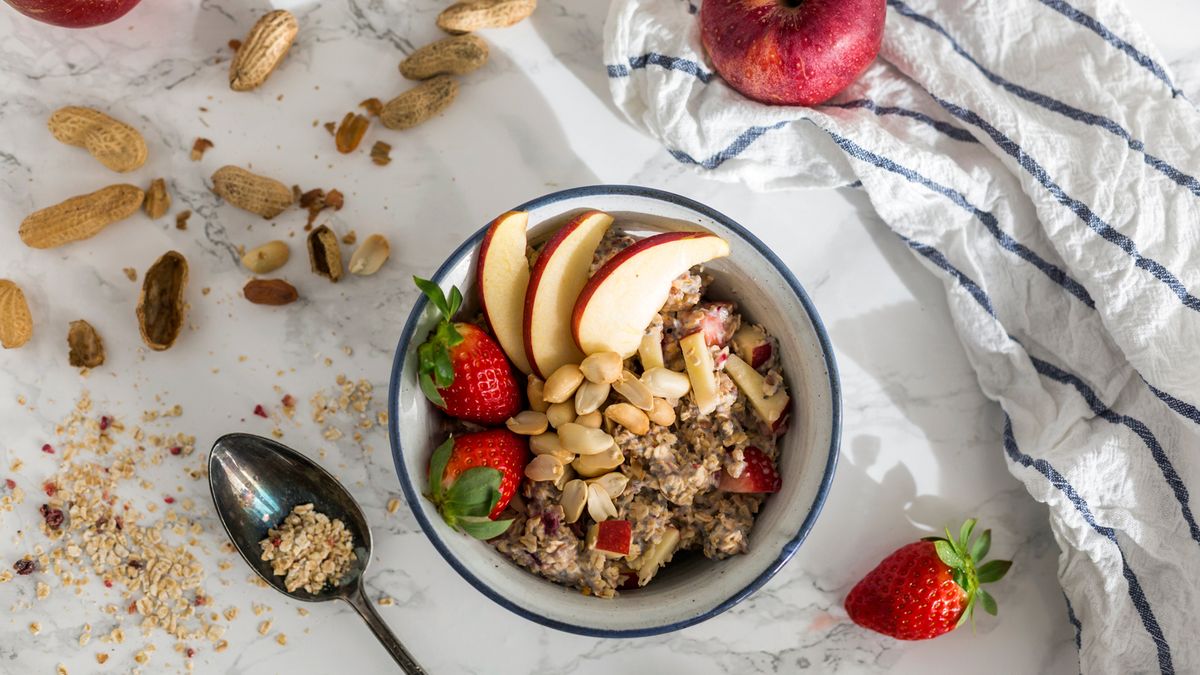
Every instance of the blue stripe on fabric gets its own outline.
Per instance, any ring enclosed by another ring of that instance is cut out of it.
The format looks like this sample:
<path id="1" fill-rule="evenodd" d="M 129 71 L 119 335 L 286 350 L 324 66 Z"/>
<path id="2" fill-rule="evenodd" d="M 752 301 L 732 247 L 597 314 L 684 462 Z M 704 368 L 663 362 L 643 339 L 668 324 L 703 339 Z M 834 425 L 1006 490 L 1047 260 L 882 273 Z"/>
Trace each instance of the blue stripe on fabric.
<path id="1" fill-rule="evenodd" d="M 1200 181 L 1157 157 L 1146 152 L 1143 143 L 1114 121 L 1104 116 L 1087 112 L 1041 93 L 1020 86 L 987 69 L 969 53 L 936 21 L 913 10 L 901 0 L 888 0 L 888 4 L 900 14 L 935 31 L 947 39 L 953 49 L 970 63 L 990 81 L 1016 96 L 1076 121 L 1101 128 L 1123 139 L 1130 149 L 1142 154 L 1145 163 L 1171 179 L 1175 183 L 1186 188 L 1196 196 L 1200 196 Z"/>
<path id="2" fill-rule="evenodd" d="M 1186 402 L 1176 398 L 1167 393 L 1156 388 L 1142 377 L 1148 388 L 1173 411 L 1180 415 L 1185 417 L 1200 425 L 1200 409 Z"/>
<path id="3" fill-rule="evenodd" d="M 1063 596 L 1067 609 L 1068 619 L 1074 628 L 1074 632 L 1075 636 L 1074 640 L 1077 651 L 1081 650 L 1081 641 L 1082 625 L 1075 612 L 1069 599 L 1064 591 Z M 1011 426 L 1011 421 L 1007 423 Z"/>
<path id="4" fill-rule="evenodd" d="M 727 160 L 737 156 L 767 132 L 783 127 L 789 121 L 782 121 L 773 125 L 767 126 L 755 126 L 748 129 L 737 137 L 729 146 L 706 159 L 700 160 L 695 159 L 687 153 L 680 150 L 668 149 L 669 153 L 678 161 L 682 163 L 698 165 L 710 170 L 717 168 Z"/>
<path id="5" fill-rule="evenodd" d="M 1045 169 L 1016 143 L 974 112 L 930 94 L 934 99 L 948 111 L 963 121 L 978 127 L 990 136 L 997 145 L 1011 156 L 1061 204 L 1067 207 L 1090 228 L 1106 240 L 1118 247 L 1133 259 L 1136 266 L 1149 272 L 1172 291 L 1186 307 L 1194 311 L 1200 311 L 1200 299 L 1190 293 L 1182 282 L 1162 264 L 1141 254 L 1132 239 L 1115 229 L 1097 215 L 1085 204 L 1067 194 L 1048 174 Z"/>
<path id="6" fill-rule="evenodd" d="M 1147 447 L 1179 504 L 1193 540 L 1200 544 L 1200 529 L 1197 525 L 1190 508 L 1189 492 L 1158 440 L 1143 422 L 1127 415 L 1118 414 L 1103 403 L 1095 392 L 1079 377 L 1045 361 L 1029 356 L 1036 370 L 1044 376 L 1064 384 L 1072 386 L 1087 403 L 1093 413 L 1111 423 L 1124 426 L 1137 435 Z"/>
<path id="7" fill-rule="evenodd" d="M 908 246 L 922 255 L 956 279 L 993 318 L 998 318 L 991 303 L 990 299 L 980 286 L 950 263 L 945 256 L 931 246 L 906 237 L 902 235 L 898 235 Z"/>
<path id="8" fill-rule="evenodd" d="M 606 67 L 609 78 L 627 77 L 631 70 L 643 69 L 650 65 L 654 65 L 670 70 L 674 70 L 690 74 L 706 85 L 713 78 L 713 74 L 692 60 L 652 52 L 638 56 L 629 58 L 627 67 L 625 64 L 607 65 Z"/>
<path id="9" fill-rule="evenodd" d="M 1097 523 L 1088 504 L 1067 480 L 1046 460 L 1033 458 L 1019 450 L 1012 431 L 1011 419 L 1005 414 L 1004 443 L 1006 453 L 1011 460 L 1027 468 L 1033 468 L 1040 473 L 1074 505 L 1076 509 L 1093 530 L 1113 543 L 1116 547 L 1121 560 L 1123 576 L 1127 583 L 1129 595 L 1143 625 L 1156 647 L 1160 671 L 1165 675 L 1174 675 L 1174 669 L 1170 648 L 1135 573 L 1130 567 L 1113 529 Z"/>
<path id="10" fill-rule="evenodd" d="M 1031 264 L 1090 308 L 1095 308 L 1094 302 L 1087 290 L 1059 267 L 1047 261 L 1002 230 L 993 214 L 978 208 L 968 201 L 964 195 L 957 191 L 934 181 L 885 157 L 880 156 L 833 132 L 828 132 L 836 144 L 851 156 L 901 176 L 930 190 L 944 196 L 979 220 L 1002 247 Z"/>
<path id="11" fill-rule="evenodd" d="M 1126 54 L 1142 67 L 1149 71 L 1169 88 L 1173 97 L 1179 97 L 1184 93 L 1175 86 L 1163 68 L 1151 58 L 1128 42 L 1117 36 L 1095 18 L 1079 10 L 1063 0 L 1038 0 L 1043 4 L 1065 16 L 1075 22 L 1093 31 L 1108 43 Z"/>
<path id="12" fill-rule="evenodd" d="M 921 112 L 895 106 L 881 106 L 868 99 L 857 99 L 852 101 L 825 104 L 821 107 L 833 107 L 845 109 L 852 109 L 865 108 L 878 116 L 891 115 L 896 115 L 916 120 L 926 124 L 955 140 L 971 143 L 980 142 L 967 130 L 933 118 L 926 114 Z"/>

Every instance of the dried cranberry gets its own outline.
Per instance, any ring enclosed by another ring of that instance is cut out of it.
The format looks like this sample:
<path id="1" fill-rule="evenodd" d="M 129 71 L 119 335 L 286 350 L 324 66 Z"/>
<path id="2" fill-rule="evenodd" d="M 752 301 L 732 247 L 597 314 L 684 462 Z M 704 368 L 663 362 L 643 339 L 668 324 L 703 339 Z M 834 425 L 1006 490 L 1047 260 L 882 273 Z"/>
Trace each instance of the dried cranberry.
<path id="1" fill-rule="evenodd" d="M 187 648 L 186 648 L 184 653 L 187 658 L 191 658 L 195 656 L 195 651 L 193 648 L 189 647 Z"/>
<path id="2" fill-rule="evenodd" d="M 99 424 L 100 431 L 104 431 L 108 429 L 110 425 L 111 421 L 108 416 L 101 416 Z"/>
<path id="3" fill-rule="evenodd" d="M 46 443 L 41 448 L 42 452 L 49 454 L 55 454 L 55 450 L 50 444 Z"/>
<path id="4" fill-rule="evenodd" d="M 168 504 L 173 504 L 175 501 L 174 497 L 170 496 L 165 496 L 164 498 L 164 502 Z"/>
<path id="5" fill-rule="evenodd" d="M 57 491 L 57 487 L 55 483 L 48 481 L 43 484 L 43 490 L 47 496 L 53 496 Z"/>
<path id="6" fill-rule="evenodd" d="M 170 454 L 175 455 L 180 455 L 182 452 L 182 447 L 178 446 L 174 446 L 169 449 Z"/>
<path id="7" fill-rule="evenodd" d="M 111 579 L 104 579 L 104 586 L 107 588 L 111 588 L 113 587 L 113 583 Z"/>
<path id="8" fill-rule="evenodd" d="M 281 540 L 279 537 L 274 537 L 276 538 L 272 538 L 271 543 L 274 547 L 278 548 L 280 546 Z"/>
<path id="9" fill-rule="evenodd" d="M 33 573 L 37 567 L 36 561 L 26 559 L 22 559 L 13 564 L 13 568 L 17 573 L 19 575 L 27 575 Z"/>
<path id="10" fill-rule="evenodd" d="M 8 489 L 11 490 L 15 489 L 17 484 L 13 479 L 7 478 L 5 480 L 5 484 Z"/>
<path id="11" fill-rule="evenodd" d="M 552 536 L 556 535 L 561 524 L 561 519 L 558 511 L 548 511 L 541 514 L 543 526 L 547 535 Z"/>
<path id="12" fill-rule="evenodd" d="M 295 406 L 295 399 L 289 394 L 283 397 L 281 401 L 282 405 L 289 408 Z"/>
<path id="13" fill-rule="evenodd" d="M 253 413 L 257 416 L 264 418 L 268 417 L 267 413 L 261 404 L 255 406 Z"/>
<path id="14" fill-rule="evenodd" d="M 197 606 L 202 606 L 207 603 L 207 599 L 204 595 L 197 594 L 193 603 Z"/>
<path id="15" fill-rule="evenodd" d="M 95 523 L 94 527 L 98 530 L 102 528 L 108 522 L 108 518 L 104 516 L 100 516 Z"/>
<path id="16" fill-rule="evenodd" d="M 127 608 L 127 613 L 132 614 L 136 613 L 136 601 L 134 601 L 129 604 Z"/>

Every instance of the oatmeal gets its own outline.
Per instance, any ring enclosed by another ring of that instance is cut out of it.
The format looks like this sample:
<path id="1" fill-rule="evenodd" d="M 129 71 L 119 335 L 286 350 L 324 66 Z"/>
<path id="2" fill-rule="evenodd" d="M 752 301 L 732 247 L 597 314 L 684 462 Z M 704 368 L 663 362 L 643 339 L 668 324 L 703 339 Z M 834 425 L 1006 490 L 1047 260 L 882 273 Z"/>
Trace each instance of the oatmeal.
<path id="1" fill-rule="evenodd" d="M 337 586 L 356 560 L 352 536 L 340 519 L 331 519 L 323 513 L 316 512 L 312 504 L 303 504 L 295 507 L 279 526 L 268 531 L 268 536 L 260 542 L 262 553 L 261 560 L 271 562 L 274 575 L 285 577 L 285 586 L 289 592 L 302 588 L 311 593 L 319 593 L 326 584 Z"/>

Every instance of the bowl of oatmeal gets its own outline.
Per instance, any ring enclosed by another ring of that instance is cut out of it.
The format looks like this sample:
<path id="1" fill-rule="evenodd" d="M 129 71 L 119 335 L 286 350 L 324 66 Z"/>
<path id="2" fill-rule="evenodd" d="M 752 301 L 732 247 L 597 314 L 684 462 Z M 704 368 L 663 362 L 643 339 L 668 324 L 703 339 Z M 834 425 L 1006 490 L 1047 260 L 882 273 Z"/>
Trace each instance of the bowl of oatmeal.
<path id="1" fill-rule="evenodd" d="M 511 501 L 495 519 L 512 520 L 506 531 L 475 539 L 455 528 L 428 496 L 431 455 L 449 436 L 462 438 L 486 427 L 451 419 L 422 393 L 419 348 L 440 321 L 424 298 L 416 303 L 399 340 L 389 391 L 390 438 L 398 476 L 408 502 L 428 539 L 454 570 L 484 595 L 529 620 L 568 632 L 605 637 L 645 636 L 677 630 L 720 614 L 761 587 L 791 558 L 815 523 L 832 482 L 840 436 L 841 402 L 836 366 L 825 329 L 807 294 L 779 258 L 742 226 L 699 202 L 662 191 L 634 186 L 590 186 L 545 195 L 513 209 L 528 214 L 528 241 L 531 260 L 560 243 L 561 232 L 598 213 L 607 218 L 586 247 L 588 284 L 578 294 L 569 329 L 584 361 L 563 355 L 535 309 L 525 324 L 527 350 L 510 364 L 523 394 L 506 425 L 530 448 L 524 475 Z M 451 254 L 431 280 L 446 291 L 457 286 L 464 297 L 458 320 L 480 325 L 508 348 L 503 321 L 490 321 L 496 302 L 481 307 L 479 256 L 490 226 L 483 228 Z M 665 298 L 639 291 L 644 280 L 692 258 L 703 262 L 669 278 Z M 612 356 L 611 375 L 599 376 L 601 356 Z M 648 301 L 654 305 L 647 326 L 640 319 Z M 626 282 L 614 271 L 624 261 Z"/>

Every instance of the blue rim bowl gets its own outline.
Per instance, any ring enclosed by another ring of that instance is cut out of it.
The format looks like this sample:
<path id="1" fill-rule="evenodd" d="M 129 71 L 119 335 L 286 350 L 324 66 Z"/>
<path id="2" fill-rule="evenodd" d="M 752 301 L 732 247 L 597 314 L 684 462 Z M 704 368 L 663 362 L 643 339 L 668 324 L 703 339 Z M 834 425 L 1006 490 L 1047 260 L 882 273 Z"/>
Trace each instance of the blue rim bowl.
<path id="1" fill-rule="evenodd" d="M 640 637 L 676 631 L 719 615 L 759 589 L 790 560 L 811 530 L 828 495 L 837 463 L 841 428 L 841 396 L 837 368 L 828 335 L 809 296 L 779 257 L 753 234 L 727 216 L 686 197 L 651 188 L 620 185 L 595 185 L 564 190 L 533 199 L 513 209 L 530 212 L 531 240 L 537 240 L 573 212 L 589 207 L 613 213 L 627 229 L 651 231 L 703 228 L 729 238 L 734 254 L 707 267 L 717 279 L 712 287 L 739 302 L 745 315 L 764 325 L 779 339 L 787 381 L 793 400 L 791 429 L 781 438 L 779 465 L 785 487 L 767 499 L 750 534 L 748 552 L 719 562 L 695 556 L 669 564 L 649 586 L 604 601 L 552 583 L 514 565 L 488 545 L 449 529 L 421 493 L 429 455 L 440 441 L 439 412 L 422 398 L 415 377 L 415 348 L 436 322 L 423 296 L 416 302 L 405 324 L 396 350 L 389 387 L 389 436 L 397 474 L 409 506 L 432 545 L 458 574 L 485 596 L 526 619 L 558 630 L 594 637 Z M 474 284 L 474 256 L 486 229 L 486 225 L 456 249 L 432 277 L 443 288 L 458 284 L 470 302 Z"/>

